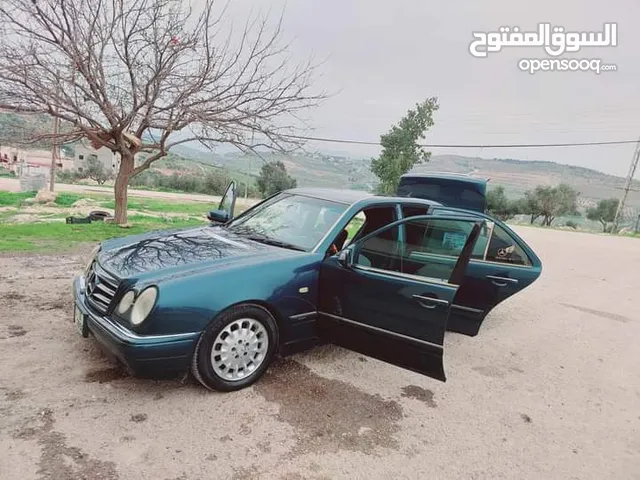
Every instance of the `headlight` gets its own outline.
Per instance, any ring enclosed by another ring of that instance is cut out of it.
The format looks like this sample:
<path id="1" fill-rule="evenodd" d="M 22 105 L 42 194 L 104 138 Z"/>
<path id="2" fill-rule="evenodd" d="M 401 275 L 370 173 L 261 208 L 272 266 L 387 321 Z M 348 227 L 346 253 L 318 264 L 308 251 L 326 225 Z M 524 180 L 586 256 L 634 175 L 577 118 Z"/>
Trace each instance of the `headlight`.
<path id="1" fill-rule="evenodd" d="M 147 317 L 153 308 L 157 299 L 157 287 L 151 286 L 142 291 L 138 296 L 134 302 L 130 317 L 131 324 L 135 326 L 140 325 Z"/>
<path id="2" fill-rule="evenodd" d="M 125 314 L 129 310 L 133 304 L 135 299 L 135 292 L 132 290 L 128 290 L 122 298 L 117 308 L 117 313 L 121 315 Z"/>

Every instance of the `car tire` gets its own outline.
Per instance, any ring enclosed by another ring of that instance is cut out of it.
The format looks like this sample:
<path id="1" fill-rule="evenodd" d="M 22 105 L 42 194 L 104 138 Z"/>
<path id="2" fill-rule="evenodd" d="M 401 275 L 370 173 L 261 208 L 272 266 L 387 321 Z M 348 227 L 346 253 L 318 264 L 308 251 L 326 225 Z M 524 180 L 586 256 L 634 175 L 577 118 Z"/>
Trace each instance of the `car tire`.
<path id="1" fill-rule="evenodd" d="M 239 305 L 226 310 L 210 323 L 200 336 L 193 355 L 191 371 L 195 378 L 208 389 L 228 392 L 242 389 L 256 382 L 266 371 L 277 350 L 279 338 L 276 321 L 265 308 L 255 305 Z M 227 347 L 227 353 L 223 353 L 222 347 Z"/>
<path id="2" fill-rule="evenodd" d="M 112 218 L 112 216 L 109 212 L 103 211 L 98 211 L 92 211 L 89 213 L 88 218 L 92 221 L 103 221 L 108 218 Z"/>

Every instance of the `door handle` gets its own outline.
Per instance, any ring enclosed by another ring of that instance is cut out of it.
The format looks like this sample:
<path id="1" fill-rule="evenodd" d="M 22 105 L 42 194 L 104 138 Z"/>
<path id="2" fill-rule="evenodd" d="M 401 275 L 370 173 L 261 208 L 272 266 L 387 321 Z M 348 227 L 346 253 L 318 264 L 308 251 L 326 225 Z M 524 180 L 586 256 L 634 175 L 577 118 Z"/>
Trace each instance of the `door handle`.
<path id="1" fill-rule="evenodd" d="M 434 309 L 437 305 L 448 307 L 449 305 L 449 301 L 441 299 L 431 297 L 427 297 L 419 295 L 413 295 L 413 297 L 422 307 L 430 309 Z"/>
<path id="2" fill-rule="evenodd" d="M 518 280 L 513 278 L 497 276 L 489 275 L 485 277 L 490 280 L 495 285 L 501 287 L 507 286 L 509 284 L 514 285 L 518 284 Z"/>

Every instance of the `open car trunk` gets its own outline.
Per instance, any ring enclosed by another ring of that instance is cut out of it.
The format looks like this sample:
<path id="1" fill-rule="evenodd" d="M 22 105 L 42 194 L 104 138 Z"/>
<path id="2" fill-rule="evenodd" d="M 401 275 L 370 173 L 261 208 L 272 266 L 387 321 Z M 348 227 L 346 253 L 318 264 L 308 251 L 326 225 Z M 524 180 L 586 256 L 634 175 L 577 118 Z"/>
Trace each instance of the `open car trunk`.
<path id="1" fill-rule="evenodd" d="M 462 175 L 446 174 L 407 174 L 402 176 L 396 194 L 401 197 L 410 197 L 426 199 L 438 202 L 446 206 L 465 209 L 484 213 L 486 206 L 486 180 Z"/>

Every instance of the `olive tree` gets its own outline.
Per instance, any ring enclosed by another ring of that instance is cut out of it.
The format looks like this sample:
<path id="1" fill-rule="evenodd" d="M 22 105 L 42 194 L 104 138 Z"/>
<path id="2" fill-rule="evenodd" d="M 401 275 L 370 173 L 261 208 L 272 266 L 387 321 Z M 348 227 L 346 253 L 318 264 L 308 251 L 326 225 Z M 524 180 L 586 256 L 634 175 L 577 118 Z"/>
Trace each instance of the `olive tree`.
<path id="1" fill-rule="evenodd" d="M 515 200 L 509 199 L 506 195 L 504 187 L 499 185 L 489 190 L 486 195 L 486 208 L 489 213 L 502 221 L 506 221 L 521 213 L 525 210 L 523 199 Z"/>
<path id="2" fill-rule="evenodd" d="M 218 10 L 213 0 L 203 0 L 198 8 L 187 8 L 182 0 L 1 0 L 0 5 L 0 108 L 21 112 L 45 113 L 60 120 L 60 132 L 47 135 L 59 143 L 86 137 L 95 148 L 106 147 L 119 155 L 120 163 L 115 182 L 115 221 L 120 224 L 127 223 L 127 188 L 131 179 L 168 154 L 171 148 L 183 143 L 197 141 L 210 148 L 221 143 L 232 144 L 245 152 L 262 147 L 283 151 L 292 150 L 301 144 L 297 133 L 301 111 L 318 103 L 324 95 L 311 91 L 315 66 L 309 62 L 294 64 L 290 61 L 288 44 L 282 42 L 282 17 L 272 23 L 268 17 L 258 15 L 246 20 L 238 31 L 231 27 L 227 8 Z"/>
<path id="3" fill-rule="evenodd" d="M 599 201 L 595 207 L 592 207 L 587 210 L 587 218 L 590 220 L 599 221 L 600 222 L 605 233 L 611 230 L 612 226 L 619 203 L 619 199 L 612 198 L 610 199 L 603 199 Z"/>
<path id="4" fill-rule="evenodd" d="M 280 191 L 297 187 L 297 180 L 287 173 L 285 164 L 281 161 L 275 161 L 273 162 L 265 163 L 262 167 L 257 180 L 258 189 L 263 197 L 268 197 Z"/>
<path id="5" fill-rule="evenodd" d="M 543 217 L 542 226 L 551 226 L 556 217 L 571 214 L 577 214 L 577 200 L 580 193 L 567 184 L 560 184 L 556 186 L 538 186 L 533 190 L 525 192 L 525 200 L 523 204 L 523 212 L 530 215 L 531 224 L 539 217 Z"/>

